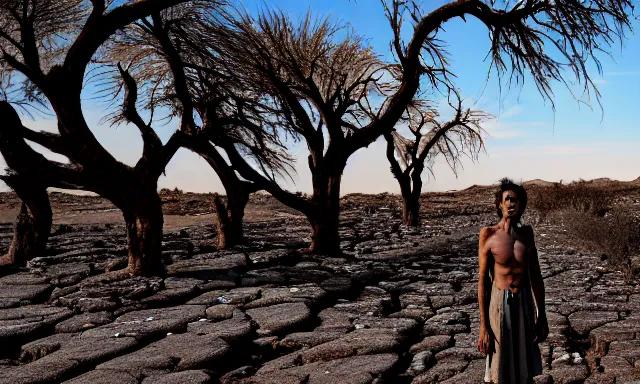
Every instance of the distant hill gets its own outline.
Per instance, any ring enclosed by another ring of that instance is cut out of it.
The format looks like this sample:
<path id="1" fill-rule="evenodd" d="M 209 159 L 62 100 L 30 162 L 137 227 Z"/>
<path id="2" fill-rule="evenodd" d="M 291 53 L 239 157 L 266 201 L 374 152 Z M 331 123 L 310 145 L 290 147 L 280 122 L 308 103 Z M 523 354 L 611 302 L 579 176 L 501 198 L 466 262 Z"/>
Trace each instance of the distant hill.
<path id="1" fill-rule="evenodd" d="M 540 179 L 535 179 L 527 181 L 526 181 L 522 183 L 524 187 L 525 186 L 551 186 L 555 183 L 553 182 L 551 182 Z"/>
<path id="2" fill-rule="evenodd" d="M 591 183 L 596 184 L 607 184 L 613 182 L 618 182 L 620 181 L 609 179 L 611 178 L 599 178 L 591 180 Z"/>

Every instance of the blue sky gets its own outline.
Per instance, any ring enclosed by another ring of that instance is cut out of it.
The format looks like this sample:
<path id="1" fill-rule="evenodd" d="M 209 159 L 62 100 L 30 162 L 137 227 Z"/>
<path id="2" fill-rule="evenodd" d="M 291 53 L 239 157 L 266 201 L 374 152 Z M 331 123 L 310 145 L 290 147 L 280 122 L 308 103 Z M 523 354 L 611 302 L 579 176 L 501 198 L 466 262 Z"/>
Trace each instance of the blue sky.
<path id="1" fill-rule="evenodd" d="M 520 180 L 539 179 L 572 181 L 579 178 L 590 179 L 600 177 L 630 180 L 640 176 L 640 168 L 632 165 L 640 162 L 640 35 L 630 35 L 623 45 L 613 47 L 613 59 L 602 55 L 603 72 L 599 74 L 594 65 L 591 72 L 601 92 L 603 111 L 593 99 L 593 109 L 577 102 L 562 84 L 554 84 L 555 114 L 549 102 L 542 99 L 531 80 L 526 78 L 523 86 L 500 92 L 496 75 L 486 79 L 489 62 L 485 59 L 489 46 L 487 29 L 473 18 L 467 18 L 467 22 L 456 20 L 448 22 L 438 36 L 446 42 L 453 71 L 458 77 L 456 82 L 467 105 L 492 113 L 498 119 L 484 125 L 490 135 L 486 140 L 487 154 L 483 154 L 476 163 L 466 161 L 456 177 L 441 160 L 436 161 L 434 178 L 430 175 L 423 190 L 462 189 L 474 184 L 490 184 L 505 176 Z M 389 48 L 391 33 L 380 2 L 376 0 L 336 1 L 267 0 L 241 2 L 252 13 L 265 6 L 279 7 L 295 19 L 302 18 L 309 9 L 321 16 L 328 16 L 348 22 L 356 33 L 365 36 L 378 54 L 391 60 Z M 343 180 L 343 193 L 360 192 L 400 192 L 391 174 L 384 153 L 384 144 L 381 140 L 356 153 L 349 161 Z M 224 192 L 215 174 L 199 157 L 186 150 L 180 150 L 167 169 L 167 176 L 160 179 L 160 186 L 198 192 Z M 84 105 L 89 122 L 100 142 L 119 159 L 133 165 L 142 151 L 142 143 L 135 128 L 123 125 L 117 129 L 97 124 L 103 113 L 100 105 L 87 101 Z M 293 190 L 310 191 L 311 186 L 304 143 L 292 149 L 300 159 L 295 183 L 286 184 Z M 55 122 L 39 119 L 33 122 L 25 118 L 25 125 L 39 129 L 55 129 Z M 173 128 L 171 124 L 157 129 L 161 137 L 168 138 Z M 424 1 L 428 11 L 447 2 L 443 0 Z M 635 29 L 640 31 L 640 23 L 635 22 Z"/>

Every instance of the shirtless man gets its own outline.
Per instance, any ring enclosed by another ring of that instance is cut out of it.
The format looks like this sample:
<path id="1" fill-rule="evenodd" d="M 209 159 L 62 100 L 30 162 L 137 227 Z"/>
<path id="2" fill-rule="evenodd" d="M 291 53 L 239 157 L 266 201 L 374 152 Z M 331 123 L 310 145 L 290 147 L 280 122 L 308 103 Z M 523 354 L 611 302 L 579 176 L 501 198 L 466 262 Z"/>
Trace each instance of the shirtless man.
<path id="1" fill-rule="evenodd" d="M 479 242 L 479 271 L 478 294 L 480 313 L 480 330 L 478 344 L 478 349 L 487 356 L 485 382 L 514 384 L 532 382 L 533 377 L 542 373 L 541 359 L 537 343 L 544 341 L 549 333 L 545 310 L 544 289 L 532 227 L 520 225 L 520 219 L 527 205 L 527 194 L 523 187 L 505 178 L 501 182 L 495 196 L 495 205 L 500 221 L 494 226 L 484 228 L 480 231 Z"/>

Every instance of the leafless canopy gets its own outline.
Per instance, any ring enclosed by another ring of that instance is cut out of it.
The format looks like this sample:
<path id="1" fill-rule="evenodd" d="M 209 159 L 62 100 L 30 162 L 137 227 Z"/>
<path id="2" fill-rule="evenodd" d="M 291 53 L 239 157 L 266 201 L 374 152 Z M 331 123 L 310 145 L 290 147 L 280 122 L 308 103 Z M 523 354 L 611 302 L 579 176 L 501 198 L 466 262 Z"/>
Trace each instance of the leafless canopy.
<path id="1" fill-rule="evenodd" d="M 492 116 L 485 112 L 463 107 L 461 98 L 458 92 L 452 90 L 449 96 L 449 105 L 455 112 L 454 118 L 443 123 L 442 118 L 435 109 L 417 108 L 414 104 L 408 108 L 407 117 L 402 120 L 409 128 L 412 138 L 407 138 L 396 130 L 391 135 L 387 134 L 387 156 L 391 164 L 393 174 L 397 177 L 401 175 L 409 176 L 414 172 L 422 172 L 424 166 L 432 172 L 433 162 L 438 155 L 442 155 L 453 172 L 457 174 L 457 170 L 464 155 L 475 161 L 479 154 L 484 148 L 484 140 L 485 130 L 480 126 Z M 419 104 L 427 104 L 425 101 Z"/>
<path id="2" fill-rule="evenodd" d="M 571 91 L 576 84 L 582 86 L 583 95 L 574 95 L 577 99 L 589 103 L 591 94 L 595 94 L 598 103 L 600 95 L 587 67 L 591 61 L 600 70 L 599 54 L 608 54 L 613 45 L 624 38 L 630 30 L 634 8 L 632 0 L 460 0 L 452 2 L 428 14 L 424 13 L 420 5 L 414 1 L 394 0 L 387 7 L 387 14 L 395 34 L 393 43 L 394 51 L 401 63 L 406 64 L 415 55 L 421 55 L 425 70 L 433 80 L 439 73 L 446 75 L 446 56 L 439 51 L 436 35 L 438 28 L 425 28 L 431 21 L 438 18 L 445 21 L 451 18 L 472 15 L 484 23 L 488 29 L 491 42 L 490 54 L 491 66 L 489 73 L 495 69 L 499 78 L 508 77 L 508 86 L 523 83 L 526 77 L 531 76 L 539 92 L 553 104 L 553 82 L 563 82 Z M 425 40 L 420 48 L 414 44 L 404 45 L 400 36 L 402 17 L 407 14 L 411 16 L 416 33 L 423 33 Z M 567 69 L 575 76 L 573 80 L 566 78 Z M 432 68 L 436 69 L 443 72 L 433 72 Z M 580 96 L 585 96 L 587 100 L 581 100 Z"/>
<path id="3" fill-rule="evenodd" d="M 191 126 L 187 133 L 221 146 L 227 150 L 235 149 L 252 159 L 268 178 L 274 179 L 278 176 L 287 176 L 292 169 L 291 160 L 286 153 L 282 135 L 277 124 L 277 111 L 266 102 L 262 94 L 254 91 L 230 73 L 220 58 L 215 46 L 210 44 L 206 31 L 214 27 L 214 22 L 225 12 L 219 7 L 213 7 L 207 1 L 195 1 L 167 9 L 157 15 L 139 21 L 117 34 L 104 51 L 101 61 L 106 72 L 98 72 L 97 77 L 102 80 L 106 78 L 104 91 L 111 96 L 116 106 L 127 97 L 126 76 L 111 69 L 118 63 L 126 66 L 129 77 L 141 87 L 143 96 L 137 103 L 149 115 L 150 125 L 157 109 L 163 107 L 171 112 L 169 118 L 180 115 L 183 125 Z M 111 115 L 112 122 L 116 124 L 124 120 L 130 121 L 126 108 Z"/>
<path id="4" fill-rule="evenodd" d="M 309 13 L 298 25 L 281 11 L 269 11 L 255 19 L 244 13 L 224 19 L 218 28 L 211 30 L 211 44 L 216 46 L 229 65 L 239 69 L 234 74 L 257 90 L 271 96 L 286 111 L 284 124 L 307 141 L 312 151 L 320 155 L 324 152 L 324 128 L 328 130 L 331 143 L 351 134 L 370 122 L 372 114 L 368 112 L 376 106 L 375 96 L 383 93 L 387 84 L 384 80 L 392 80 L 388 74 L 389 68 L 365 43 L 362 37 L 353 34 L 346 26 L 333 23 L 328 19 L 316 19 Z M 339 33 L 346 33 L 342 39 L 337 37 Z"/>
<path id="5" fill-rule="evenodd" d="M 66 50 L 77 36 L 90 10 L 85 1 L 81 0 L 66 0 L 58 1 L 36 0 L 32 1 L 12 0 L 0 0 L 0 51 L 2 55 L 0 62 L 0 89 L 3 93 L 2 98 L 12 100 L 23 105 L 34 102 L 40 104 L 44 103 L 42 92 L 27 78 L 18 74 L 21 68 L 25 70 L 27 66 L 46 72 L 54 65 L 61 64 Z"/>

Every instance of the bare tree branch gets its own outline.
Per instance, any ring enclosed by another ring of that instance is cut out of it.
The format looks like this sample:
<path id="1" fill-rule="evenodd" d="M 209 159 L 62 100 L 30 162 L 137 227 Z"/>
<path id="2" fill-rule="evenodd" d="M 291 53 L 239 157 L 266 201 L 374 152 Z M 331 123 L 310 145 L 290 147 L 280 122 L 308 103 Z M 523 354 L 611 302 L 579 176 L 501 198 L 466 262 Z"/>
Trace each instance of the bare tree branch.
<path id="1" fill-rule="evenodd" d="M 117 7 L 104 15 L 104 8 L 100 7 L 94 8 L 94 10 L 84 26 L 78 38 L 70 48 L 64 62 L 63 66 L 68 74 L 74 76 L 73 87 L 82 87 L 82 76 L 93 55 L 101 45 L 105 43 L 109 37 L 119 30 L 124 28 L 135 21 L 149 16 L 162 10 L 181 3 L 188 0 L 140 0 L 132 3 L 127 3 Z M 105 3 L 97 1 L 93 6 Z"/>
<path id="2" fill-rule="evenodd" d="M 176 96 L 179 99 L 182 106 L 182 121 L 180 129 L 186 133 L 193 133 L 195 129 L 195 124 L 193 118 L 194 106 L 188 88 L 184 65 L 182 63 L 180 56 L 163 25 L 162 19 L 158 13 L 153 13 L 152 18 L 154 23 L 153 30 L 154 34 L 159 41 L 171 70 L 173 77 Z"/>
<path id="3" fill-rule="evenodd" d="M 25 142 L 25 138 L 41 144 L 51 145 L 51 149 L 56 149 L 56 145 L 53 144 L 57 138 L 53 136 L 35 132 L 23 127 L 18 115 L 8 102 L 0 100 L 0 115 L 3 119 L 3 124 L 0 124 L 0 150 L 8 167 L 18 174 L 23 174 L 31 178 L 40 180 L 42 185 L 51 186 L 83 185 L 80 169 L 71 164 L 64 164 L 46 159 L 43 155 L 33 149 Z"/>
<path id="4" fill-rule="evenodd" d="M 138 113 L 136 106 L 138 96 L 137 87 L 135 81 L 128 72 L 123 69 L 118 62 L 118 69 L 123 79 L 125 91 L 122 116 L 135 125 L 140 130 L 143 140 L 143 157 L 153 157 L 163 145 L 156 133 L 149 125 L 144 122 Z"/>
<path id="5" fill-rule="evenodd" d="M 59 154 L 65 154 L 65 147 L 60 135 L 53 133 L 43 131 L 37 132 L 21 125 L 20 135 L 25 139 L 36 143 L 50 150 Z"/>

